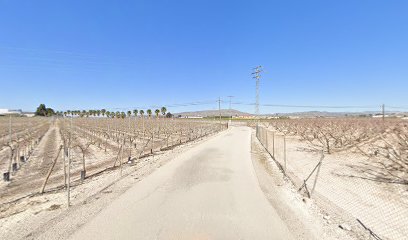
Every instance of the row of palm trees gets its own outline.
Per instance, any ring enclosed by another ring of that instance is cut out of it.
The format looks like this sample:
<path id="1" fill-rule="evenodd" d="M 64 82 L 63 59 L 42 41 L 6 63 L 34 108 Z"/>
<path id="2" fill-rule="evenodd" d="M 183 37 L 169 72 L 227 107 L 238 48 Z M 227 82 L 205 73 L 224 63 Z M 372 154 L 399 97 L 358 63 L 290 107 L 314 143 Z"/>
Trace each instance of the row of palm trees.
<path id="1" fill-rule="evenodd" d="M 91 116 L 98 117 L 102 115 L 103 117 L 114 118 L 121 118 L 123 119 L 127 117 L 133 117 L 131 116 L 137 117 L 139 116 L 143 118 L 145 114 L 145 110 L 139 110 L 135 109 L 132 111 L 123 112 L 117 111 L 116 112 L 112 111 L 107 111 L 106 109 L 103 109 L 99 110 L 87 110 L 89 111 L 83 110 L 68 110 L 64 112 L 57 112 L 57 115 L 72 116 L 87 117 Z M 164 116 L 162 117 L 167 117 L 171 116 L 170 112 L 166 116 L 167 111 L 166 107 L 162 107 L 161 109 L 156 109 L 154 112 L 156 116 L 156 118 L 159 118 L 160 113 Z M 147 109 L 146 112 L 147 116 L 150 118 L 152 117 L 153 113 L 151 109 Z"/>

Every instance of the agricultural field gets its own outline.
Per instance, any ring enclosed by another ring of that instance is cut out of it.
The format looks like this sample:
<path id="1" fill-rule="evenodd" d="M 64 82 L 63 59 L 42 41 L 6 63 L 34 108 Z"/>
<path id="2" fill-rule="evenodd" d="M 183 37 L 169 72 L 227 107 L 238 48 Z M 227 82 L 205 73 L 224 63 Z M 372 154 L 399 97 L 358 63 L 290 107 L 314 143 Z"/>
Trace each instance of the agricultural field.
<path id="1" fill-rule="evenodd" d="M 133 117 L 119 118 L 87 117 L 21 118 L 17 117 L 11 118 L 0 118 L 0 169 L 3 178 L 0 184 L 0 203 L 11 202 L 29 196 L 44 192 L 56 190 L 65 188 L 69 183 L 79 183 L 89 177 L 110 169 L 117 169 L 121 172 L 123 164 L 135 164 L 142 158 L 212 134 L 224 129 L 226 125 L 217 121 L 162 118 Z"/>
<path id="2" fill-rule="evenodd" d="M 307 197 L 313 199 L 324 208 L 330 210 L 333 214 L 327 221 L 337 221 L 333 215 L 338 214 L 338 219 L 346 219 L 353 224 L 352 228 L 364 227 L 382 239 L 405 239 L 408 234 L 406 223 L 408 216 L 408 121 L 396 119 L 346 118 L 326 119 L 314 118 L 312 119 L 294 119 L 265 121 L 260 123 L 257 129 L 257 137 L 268 151 L 278 165 L 299 191 Z"/>

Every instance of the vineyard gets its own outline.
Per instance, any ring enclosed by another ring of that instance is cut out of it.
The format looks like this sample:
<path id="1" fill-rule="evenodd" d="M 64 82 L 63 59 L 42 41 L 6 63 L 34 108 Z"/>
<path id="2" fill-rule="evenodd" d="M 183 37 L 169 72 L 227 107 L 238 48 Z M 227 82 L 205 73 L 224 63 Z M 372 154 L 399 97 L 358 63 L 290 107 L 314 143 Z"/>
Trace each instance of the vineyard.
<path id="1" fill-rule="evenodd" d="M 406 224 L 408 217 L 408 121 L 396 119 L 342 118 L 328 119 L 314 118 L 312 119 L 284 119 L 261 122 L 257 128 L 257 137 L 284 174 L 304 196 L 310 198 L 353 224 L 353 228 L 362 227 L 375 239 L 407 239 L 408 231 Z M 336 221 L 333 216 L 329 221 Z"/>
<path id="2" fill-rule="evenodd" d="M 65 188 L 71 183 L 77 182 L 81 183 L 85 179 L 108 169 L 117 169 L 121 172 L 123 164 L 135 164 L 143 158 L 174 147 L 215 133 L 225 129 L 226 125 L 215 121 L 140 117 L 129 117 L 124 118 L 81 117 L 31 118 L 0 118 L 0 168 L 3 178 L 0 185 L 0 202 L 4 203 L 35 194 Z"/>

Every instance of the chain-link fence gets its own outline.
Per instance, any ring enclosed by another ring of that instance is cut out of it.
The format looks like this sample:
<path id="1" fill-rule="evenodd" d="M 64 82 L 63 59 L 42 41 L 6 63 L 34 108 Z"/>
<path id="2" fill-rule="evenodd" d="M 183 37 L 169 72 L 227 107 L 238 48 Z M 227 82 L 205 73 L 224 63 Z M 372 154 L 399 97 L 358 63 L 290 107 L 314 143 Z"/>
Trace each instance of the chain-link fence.
<path id="1" fill-rule="evenodd" d="M 408 188 L 406 184 L 398 184 L 375 180 L 367 177 L 367 173 L 371 173 L 375 167 L 366 156 L 353 149 L 331 153 L 311 147 L 309 143 L 301 140 L 299 136 L 291 135 L 286 135 L 268 126 L 256 126 L 256 137 L 268 152 L 285 175 L 290 179 L 297 189 L 307 197 L 314 199 L 318 205 L 322 206 L 341 213 L 344 218 L 349 224 L 358 225 L 365 229 L 372 239 L 408 239 Z"/>

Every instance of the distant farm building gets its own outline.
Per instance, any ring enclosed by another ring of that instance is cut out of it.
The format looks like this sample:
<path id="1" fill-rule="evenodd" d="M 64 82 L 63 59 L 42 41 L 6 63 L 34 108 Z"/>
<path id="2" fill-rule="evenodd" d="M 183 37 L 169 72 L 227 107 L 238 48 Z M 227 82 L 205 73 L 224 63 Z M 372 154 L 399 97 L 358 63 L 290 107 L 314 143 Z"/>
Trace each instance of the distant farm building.
<path id="1" fill-rule="evenodd" d="M 14 110 L 4 109 L 0 109 L 0 116 L 13 115 L 22 115 L 22 110 Z"/>
<path id="2" fill-rule="evenodd" d="M 31 117 L 35 116 L 35 113 L 29 112 L 24 112 L 20 109 L 16 110 L 4 109 L 0 109 L 0 116 L 22 116 Z"/>

